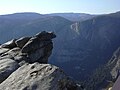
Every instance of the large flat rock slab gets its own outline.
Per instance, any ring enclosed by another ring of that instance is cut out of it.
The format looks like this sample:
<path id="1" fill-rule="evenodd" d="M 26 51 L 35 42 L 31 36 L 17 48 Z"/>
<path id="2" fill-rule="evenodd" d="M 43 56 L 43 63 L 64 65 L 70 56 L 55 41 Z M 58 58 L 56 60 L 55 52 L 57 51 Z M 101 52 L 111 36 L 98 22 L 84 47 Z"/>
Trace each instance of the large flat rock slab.
<path id="1" fill-rule="evenodd" d="M 69 79 L 62 70 L 61 71 L 58 67 L 48 64 L 43 64 L 35 63 L 33 64 L 27 64 L 19 68 L 7 78 L 4 82 L 0 84 L 0 89 L 5 90 L 77 90 L 76 84 L 69 80 Z"/>

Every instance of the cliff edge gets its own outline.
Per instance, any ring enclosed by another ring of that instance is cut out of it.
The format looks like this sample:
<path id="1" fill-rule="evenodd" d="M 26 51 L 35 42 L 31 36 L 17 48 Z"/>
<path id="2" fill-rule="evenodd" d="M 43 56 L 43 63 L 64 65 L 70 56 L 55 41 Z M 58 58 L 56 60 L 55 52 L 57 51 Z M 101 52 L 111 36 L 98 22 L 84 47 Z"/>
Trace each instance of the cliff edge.
<path id="1" fill-rule="evenodd" d="M 56 35 L 52 32 L 48 32 L 44 31 L 42 32 L 41 32 L 32 37 L 23 37 L 19 39 L 14 39 L 8 42 L 1 45 L 0 46 L 0 90 L 81 90 L 80 86 L 77 84 L 66 75 L 60 68 L 50 64 L 46 64 L 48 63 L 48 59 L 52 52 L 53 46 L 53 44 L 52 39 L 56 37 Z"/>

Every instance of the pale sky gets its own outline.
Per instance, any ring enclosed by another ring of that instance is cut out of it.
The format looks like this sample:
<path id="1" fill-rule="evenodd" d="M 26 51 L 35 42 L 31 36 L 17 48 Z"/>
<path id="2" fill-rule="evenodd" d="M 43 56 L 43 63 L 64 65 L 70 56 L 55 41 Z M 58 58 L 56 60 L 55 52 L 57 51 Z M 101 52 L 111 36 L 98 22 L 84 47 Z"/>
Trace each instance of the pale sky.
<path id="1" fill-rule="evenodd" d="M 0 0 L 0 15 L 4 14 L 8 14 L 20 12 L 36 12 L 41 14 L 54 13 L 70 12 L 79 13 L 83 13 L 98 14 L 111 13 L 115 12 L 120 11 L 120 0 Z"/>

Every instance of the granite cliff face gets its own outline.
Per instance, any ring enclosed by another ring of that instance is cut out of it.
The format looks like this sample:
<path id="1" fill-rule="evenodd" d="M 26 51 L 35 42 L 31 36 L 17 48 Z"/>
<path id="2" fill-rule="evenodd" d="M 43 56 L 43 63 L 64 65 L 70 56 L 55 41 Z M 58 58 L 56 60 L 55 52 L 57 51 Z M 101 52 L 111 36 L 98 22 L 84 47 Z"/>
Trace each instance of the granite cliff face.
<path id="1" fill-rule="evenodd" d="M 48 57 L 51 55 L 53 47 L 52 39 L 56 37 L 57 36 L 53 33 L 51 33 L 43 31 L 44 32 L 39 33 L 32 37 L 24 37 L 19 39 L 15 39 L 8 42 L 0 46 L 0 90 L 80 90 L 82 89 L 78 88 L 78 85 L 66 76 L 64 72 L 59 68 L 55 66 L 48 64 Z"/>
<path id="2" fill-rule="evenodd" d="M 86 85 L 86 89 L 89 90 L 104 90 L 102 89 L 107 90 L 109 89 L 107 88 L 111 88 L 114 84 L 118 78 L 120 74 L 120 46 L 113 54 L 113 55 L 109 61 L 104 65 L 96 69 L 96 70 L 92 76 L 91 76 Z"/>

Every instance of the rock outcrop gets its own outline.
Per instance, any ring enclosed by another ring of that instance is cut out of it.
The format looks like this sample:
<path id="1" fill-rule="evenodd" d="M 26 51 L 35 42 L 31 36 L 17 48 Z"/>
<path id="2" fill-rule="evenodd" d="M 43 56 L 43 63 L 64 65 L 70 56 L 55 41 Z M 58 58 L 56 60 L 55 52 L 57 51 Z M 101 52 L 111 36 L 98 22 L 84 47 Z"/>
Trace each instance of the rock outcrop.
<path id="1" fill-rule="evenodd" d="M 24 61 L 25 62 L 32 63 L 37 62 L 42 63 L 46 63 L 48 62 L 48 58 L 51 54 L 52 52 L 53 44 L 51 39 L 56 37 L 54 33 L 48 33 L 44 31 L 32 37 L 23 37 L 17 40 L 17 39 L 12 40 L 6 43 L 1 45 L 0 48 L 0 60 L 3 59 L 9 58 L 14 60 L 15 61 L 19 63 Z"/>
<path id="2" fill-rule="evenodd" d="M 111 66 L 111 74 L 113 79 L 117 79 L 120 74 L 120 46 L 115 52 L 112 57 L 109 63 Z"/>
<path id="3" fill-rule="evenodd" d="M 51 55 L 53 47 L 52 39 L 56 37 L 56 35 L 52 32 L 48 32 L 42 31 L 44 32 L 39 33 L 32 37 L 23 37 L 17 40 L 17 39 L 12 40 L 0 46 L 0 90 L 81 90 L 79 85 L 78 85 L 72 80 L 59 68 L 55 66 L 48 64 L 48 57 Z"/>

